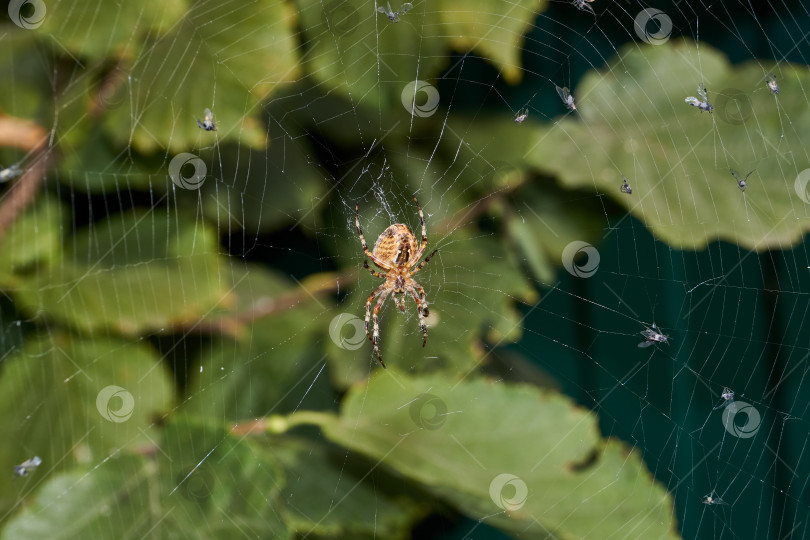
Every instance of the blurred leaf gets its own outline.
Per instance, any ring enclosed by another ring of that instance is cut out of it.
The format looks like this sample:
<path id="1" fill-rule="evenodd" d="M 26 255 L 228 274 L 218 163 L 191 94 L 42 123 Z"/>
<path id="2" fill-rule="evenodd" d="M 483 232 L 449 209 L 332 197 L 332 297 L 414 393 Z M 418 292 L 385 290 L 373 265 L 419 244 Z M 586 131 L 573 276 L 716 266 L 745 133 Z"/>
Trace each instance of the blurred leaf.
<path id="1" fill-rule="evenodd" d="M 229 286 L 222 278 L 216 238 L 211 230 L 196 225 L 186 218 L 172 214 L 139 211 L 120 214 L 81 231 L 75 237 L 63 264 L 42 269 L 33 278 L 26 281 L 12 294 L 28 312 L 42 314 L 64 324 L 89 332 L 107 329 L 126 334 L 135 334 L 190 323 L 198 320 L 215 306 L 230 303 Z"/>
<path id="2" fill-rule="evenodd" d="M 15 478 L 0 484 L 0 507 L 5 511 L 22 502 L 22 498 L 32 489 L 31 481 L 39 483 L 53 471 L 65 470 L 75 463 L 84 466 L 100 463 L 111 454 L 147 443 L 153 435 L 153 418 L 168 410 L 172 397 L 172 390 L 166 373 L 159 365 L 159 358 L 155 351 L 142 344 L 105 339 L 87 340 L 61 333 L 47 336 L 27 336 L 25 347 L 4 360 L 0 388 L 0 439 L 7 442 L 0 446 L 0 471 L 11 479 L 14 466 L 36 455 L 42 457 L 42 465 L 26 478 Z M 68 500 L 63 491 L 57 491 L 61 498 Z M 108 390 L 110 386 L 121 387 L 117 390 Z"/>
<path id="3" fill-rule="evenodd" d="M 0 286 L 13 288 L 24 276 L 16 275 L 29 266 L 37 263 L 52 264 L 60 260 L 62 256 L 61 236 L 65 210 L 59 202 L 49 197 L 42 197 L 33 207 L 19 217 L 0 239 L 0 252 L 4 253 L 0 261 Z"/>
<path id="4" fill-rule="evenodd" d="M 273 441 L 267 450 L 284 465 L 288 481 L 281 494 L 287 503 L 286 523 L 300 535 L 315 535 L 326 538 L 372 538 L 401 539 L 411 538 L 410 530 L 415 520 L 427 512 L 426 505 L 417 505 L 414 500 L 407 496 L 408 488 L 397 482 L 389 482 L 386 486 L 375 476 L 368 479 L 369 465 L 352 463 L 357 459 L 351 459 L 348 453 L 341 455 L 331 455 L 321 444 L 285 437 Z"/>
<path id="5" fill-rule="evenodd" d="M 42 26 L 36 33 L 49 36 L 55 43 L 55 47 L 63 47 L 79 57 L 99 58 L 132 55 L 133 45 L 152 32 L 162 33 L 175 26 L 188 7 L 189 0 L 147 0 L 135 3 L 125 2 L 105 5 L 94 0 L 74 0 L 70 2 L 49 2 Z"/>
<path id="6" fill-rule="evenodd" d="M 247 3 L 236 0 L 220 1 L 196 2 L 178 24 L 168 33 L 144 45 L 135 57 L 128 84 L 130 106 L 113 108 L 103 119 L 108 133 L 120 146 L 131 144 L 146 154 L 167 146 L 173 153 L 198 145 L 208 145 L 228 139 L 260 147 L 265 143 L 264 128 L 253 118 L 258 102 L 277 90 L 279 85 L 295 79 L 298 73 L 295 39 L 292 32 L 297 16 L 287 3 L 268 0 Z M 218 132 L 205 132 L 198 127 L 195 119 L 202 119 L 205 107 L 212 109 Z"/>
<path id="7" fill-rule="evenodd" d="M 50 69 L 42 57 L 43 53 L 38 47 L 37 36 L 33 32 L 10 25 L 4 25 L 0 50 L 0 78 L 3 82 L 3 90 L 0 94 L 0 112 L 21 118 L 50 123 L 53 117 L 53 109 L 52 100 L 43 99 L 43 92 L 50 90 Z"/>
<path id="8" fill-rule="evenodd" d="M 330 186 L 308 161 L 307 155 L 311 150 L 303 138 L 294 142 L 288 139 L 289 135 L 273 130 L 273 144 L 267 149 L 255 151 L 240 149 L 238 155 L 223 151 L 224 167 L 228 172 L 222 172 L 222 181 L 212 195 L 204 199 L 204 212 L 223 227 L 229 226 L 254 234 L 263 233 L 275 230 L 282 225 L 290 225 L 297 221 L 301 209 L 307 211 L 312 208 L 313 201 L 318 201 Z"/>
<path id="9" fill-rule="evenodd" d="M 222 336 L 196 361 L 189 361 L 188 370 L 192 379 L 186 391 L 189 397 L 183 404 L 183 411 L 206 417 L 233 420 L 266 416 L 271 413 L 291 412 L 301 407 L 315 409 L 331 407 L 335 399 L 327 372 L 322 372 L 325 362 L 323 347 L 322 325 L 312 322 L 325 317 L 324 310 L 302 289 L 290 280 L 255 264 L 244 269 L 235 270 L 232 279 L 235 284 L 233 293 L 237 301 L 234 309 L 224 312 L 214 312 L 205 322 L 231 332 L 235 337 Z M 290 292 L 301 292 L 298 300 L 290 300 Z M 244 321 L 237 319 L 242 315 L 250 317 Z"/>
<path id="10" fill-rule="evenodd" d="M 472 50 L 491 61 L 509 82 L 517 82 L 521 75 L 520 59 L 523 34 L 528 31 L 538 12 L 545 9 L 546 3 L 533 0 L 476 0 L 472 1 L 442 0 L 435 3 L 416 3 L 412 9 L 400 17 L 400 22 L 394 24 L 383 14 L 374 11 L 375 6 L 386 6 L 359 0 L 335 0 L 324 2 L 317 0 L 298 0 L 304 32 L 312 49 L 305 59 L 307 70 L 328 87 L 336 89 L 371 108 L 398 109 L 404 118 L 411 116 L 401 103 L 405 86 L 417 78 L 421 81 L 430 80 L 442 69 L 447 67 L 447 49 L 454 48 L 464 52 Z M 419 72 L 414 74 L 412 60 L 415 56 L 420 58 Z M 403 2 L 392 2 L 390 7 L 396 12 Z M 419 106 L 422 92 L 418 92 L 415 103 Z"/>
<path id="11" fill-rule="evenodd" d="M 661 46 L 627 46 L 610 67 L 589 73 L 574 91 L 578 109 L 553 124 L 531 128 L 527 159 L 537 169 L 557 176 L 564 186 L 604 191 L 646 224 L 660 238 L 673 247 L 699 249 L 718 238 L 755 250 L 795 245 L 810 228 L 810 205 L 796 191 L 797 175 L 809 167 L 803 135 L 810 130 L 810 117 L 803 88 L 810 84 L 810 68 L 788 64 L 772 65 L 755 60 L 732 67 L 721 53 L 701 43 L 700 57 L 693 42 L 670 42 Z M 687 96 L 694 96 L 699 82 L 706 84 L 714 111 L 709 115 L 683 102 Z M 773 68 L 782 90 L 778 97 L 769 94 L 764 77 Z M 742 194 L 728 168 L 744 173 L 756 169 Z M 618 191 L 623 174 L 629 178 L 633 191 L 631 196 Z"/>
<path id="12" fill-rule="evenodd" d="M 599 238 L 600 226 L 593 218 L 593 205 L 577 199 L 577 204 L 571 204 L 555 186 L 546 186 L 543 190 L 536 183 L 521 188 L 510 198 L 515 211 L 507 214 L 507 233 L 526 258 L 526 262 L 537 280 L 547 285 L 554 284 L 560 267 L 563 251 L 571 241 L 585 241 L 596 242 Z"/>
<path id="13" fill-rule="evenodd" d="M 29 539 L 65 537 L 80 538 L 116 538 L 143 537 L 166 538 L 234 538 L 249 535 L 264 538 L 293 538 L 281 519 L 279 494 L 283 481 L 283 471 L 269 454 L 257 452 L 249 444 L 226 433 L 223 429 L 180 422 L 168 426 L 153 457 L 124 456 L 112 458 L 91 469 L 73 471 L 55 477 L 40 490 L 34 503 L 13 520 L 4 531 L 3 539 Z"/>
<path id="14" fill-rule="evenodd" d="M 435 494 L 453 503 L 462 513 L 523 537 L 585 538 L 606 530 L 630 538 L 677 538 L 672 498 L 643 465 L 640 454 L 614 439 L 604 440 L 599 437 L 596 417 L 555 392 L 522 385 L 496 383 L 480 379 L 459 381 L 438 376 L 414 377 L 392 370 L 376 373 L 367 383 L 353 387 L 342 404 L 341 414 L 302 413 L 291 417 L 292 422 L 316 423 L 330 440 L 381 462 Z"/>

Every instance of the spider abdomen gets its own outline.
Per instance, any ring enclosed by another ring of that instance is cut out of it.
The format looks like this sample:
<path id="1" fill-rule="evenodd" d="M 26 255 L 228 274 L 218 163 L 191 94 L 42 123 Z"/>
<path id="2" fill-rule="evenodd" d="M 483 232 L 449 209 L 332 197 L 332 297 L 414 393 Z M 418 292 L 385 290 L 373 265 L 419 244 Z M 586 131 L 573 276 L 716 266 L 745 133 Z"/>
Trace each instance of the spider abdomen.
<path id="1" fill-rule="evenodd" d="M 407 226 L 403 224 L 394 224 L 385 229 L 378 238 L 375 244 L 372 252 L 376 257 L 389 264 L 396 267 L 404 266 L 409 262 L 411 258 L 418 250 L 416 239 L 413 234 Z"/>

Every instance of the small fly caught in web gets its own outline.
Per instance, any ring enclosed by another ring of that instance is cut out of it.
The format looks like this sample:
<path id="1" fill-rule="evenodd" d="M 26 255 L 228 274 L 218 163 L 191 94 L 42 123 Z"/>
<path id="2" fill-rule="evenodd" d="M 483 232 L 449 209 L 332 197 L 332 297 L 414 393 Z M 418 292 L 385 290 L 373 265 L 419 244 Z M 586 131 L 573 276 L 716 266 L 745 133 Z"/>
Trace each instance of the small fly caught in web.
<path id="1" fill-rule="evenodd" d="M 570 110 L 576 110 L 576 106 L 574 100 L 574 98 L 567 87 L 560 88 L 559 86 L 555 86 L 558 94 L 567 108 Z"/>
<path id="2" fill-rule="evenodd" d="M 727 387 L 724 387 L 721 394 L 722 401 L 716 406 L 715 406 L 713 410 L 716 410 L 724 407 L 733 401 L 734 397 L 734 391 Z"/>
<path id="3" fill-rule="evenodd" d="M 392 23 L 396 23 L 400 22 L 400 17 L 406 13 L 413 8 L 413 4 L 405 2 L 397 11 L 393 11 L 391 7 L 389 2 L 387 2 L 387 7 L 379 6 L 377 8 L 377 12 L 386 15 Z"/>
<path id="4" fill-rule="evenodd" d="M 632 194 L 632 189 L 626 176 L 623 175 L 623 182 L 621 186 L 620 187 L 620 192 L 627 194 Z"/>
<path id="5" fill-rule="evenodd" d="M 198 118 L 197 123 L 200 128 L 206 131 L 216 131 L 217 129 L 213 119 L 213 113 L 209 108 L 205 108 L 204 113 L 204 118 L 201 122 Z"/>
<path id="6" fill-rule="evenodd" d="M 746 190 L 748 177 L 755 171 L 755 169 L 748 172 L 743 178 L 736 170 L 729 168 L 730 172 L 737 182 L 739 189 L 744 192 Z"/>
<path id="7" fill-rule="evenodd" d="M 515 114 L 514 122 L 518 124 L 522 124 L 524 120 L 525 121 L 529 114 L 529 110 L 528 107 L 518 111 L 516 115 Z"/>
<path id="8" fill-rule="evenodd" d="M 27 476 L 29 472 L 30 472 L 37 468 L 42 462 L 41 457 L 35 456 L 27 460 L 20 464 L 14 467 L 14 474 L 19 477 L 23 476 Z"/>
<path id="9" fill-rule="evenodd" d="M 701 112 L 705 111 L 711 113 L 713 109 L 713 105 L 710 104 L 708 96 L 708 91 L 702 83 L 699 83 L 697 89 L 698 97 L 690 96 L 685 99 L 685 103 L 689 104 L 700 109 Z"/>
<path id="10" fill-rule="evenodd" d="M 702 502 L 703 504 L 710 505 L 723 505 L 728 506 L 730 505 L 721 499 L 721 498 L 714 496 L 714 490 L 711 493 L 704 496 Z"/>
<path id="11" fill-rule="evenodd" d="M 651 327 L 645 329 L 644 331 L 640 332 L 645 339 L 646 340 L 638 344 L 638 348 L 645 348 L 658 343 L 668 343 L 668 336 L 661 333 L 659 329 L 654 322 Z"/>
<path id="12" fill-rule="evenodd" d="M 588 11 L 595 15 L 595 12 L 590 4 L 594 0 L 572 0 L 573 5 L 579 10 Z"/>
<path id="13" fill-rule="evenodd" d="M 9 181 L 21 175 L 23 171 L 21 170 L 17 164 L 13 164 L 8 167 L 4 168 L 0 167 L 0 183 L 4 183 Z"/>
<path id="14" fill-rule="evenodd" d="M 780 89 L 778 85 L 776 77 L 773 73 L 769 73 L 766 77 L 766 82 L 767 86 L 773 95 L 777 95 L 780 93 Z"/>

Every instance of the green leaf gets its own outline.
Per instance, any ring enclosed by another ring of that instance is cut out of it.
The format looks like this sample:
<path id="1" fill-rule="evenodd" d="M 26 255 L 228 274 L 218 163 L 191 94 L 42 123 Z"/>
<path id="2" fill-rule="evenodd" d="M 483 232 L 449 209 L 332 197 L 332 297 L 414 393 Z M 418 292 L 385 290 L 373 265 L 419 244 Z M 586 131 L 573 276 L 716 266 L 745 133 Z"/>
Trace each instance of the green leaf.
<path id="1" fill-rule="evenodd" d="M 232 335 L 219 338 L 199 359 L 188 361 L 191 380 L 186 390 L 189 397 L 182 406 L 185 412 L 211 418 L 222 418 L 234 421 L 293 411 L 300 407 L 312 409 L 331 408 L 334 401 L 328 371 L 323 370 L 324 362 L 322 325 L 316 322 L 327 318 L 325 311 L 291 280 L 255 265 L 233 270 L 235 307 L 227 311 L 215 311 L 205 322 Z M 305 301 L 290 301 L 287 295 L 298 290 Z M 260 316 L 263 309 L 271 307 L 278 311 Z M 246 315 L 255 317 L 247 320 L 239 320 Z"/>
<path id="2" fill-rule="evenodd" d="M 382 463 L 399 474 L 452 503 L 462 513 L 523 537 L 546 537 L 585 538 L 608 530 L 630 538 L 676 538 L 673 499 L 645 468 L 639 452 L 614 439 L 603 440 L 599 435 L 596 417 L 555 392 L 528 386 L 498 383 L 481 379 L 459 381 L 438 376 L 414 377 L 391 369 L 375 374 L 367 383 L 354 386 L 345 399 L 339 415 L 311 413 L 292 415 L 291 422 L 316 423 L 330 440 Z"/>
<path id="3" fill-rule="evenodd" d="M 106 221 L 78 233 L 62 264 L 39 270 L 35 277 L 26 280 L 12 293 L 24 310 L 39 314 L 87 332 L 109 329 L 125 334 L 134 334 L 194 323 L 216 306 L 230 303 L 229 285 L 223 278 L 214 231 L 196 225 L 188 218 L 156 212 L 136 212 L 112 216 Z"/>
<path id="4" fill-rule="evenodd" d="M 99 463 L 111 454 L 148 443 L 150 437 L 154 437 L 153 418 L 168 410 L 172 397 L 172 390 L 166 373 L 159 365 L 159 358 L 155 351 L 144 344 L 122 342 L 111 339 L 86 340 L 60 333 L 48 336 L 27 336 L 25 348 L 14 353 L 4 362 L 0 386 L 0 439 L 9 443 L 0 446 L 0 469 L 10 476 L 14 466 L 36 455 L 41 457 L 43 464 L 28 476 L 39 481 L 54 471 L 61 471 L 75 464 L 86 466 Z M 0 484 L 0 508 L 3 513 L 18 504 L 32 487 L 25 479 L 18 478 Z"/>
<path id="5" fill-rule="evenodd" d="M 245 441 L 229 434 L 222 429 L 189 422 L 178 422 L 167 426 L 158 448 L 152 448 L 149 456 L 115 456 L 90 469 L 76 470 L 55 477 L 40 490 L 33 504 L 11 522 L 4 531 L 3 540 L 67 537 L 76 538 L 127 538 L 131 537 L 178 538 L 235 538 L 248 534 L 263 538 L 292 538 L 280 516 L 282 504 L 279 493 L 284 481 L 282 468 L 267 452 L 258 452 Z"/>
<path id="6" fill-rule="evenodd" d="M 538 12 L 545 8 L 545 1 L 529 0 L 510 1 L 506 0 L 440 0 L 434 4 L 418 3 L 394 24 L 385 15 L 374 11 L 375 4 L 358 0 L 335 0 L 328 2 L 317 0 L 298 0 L 304 32 L 311 49 L 305 60 L 306 69 L 327 87 L 337 89 L 354 100 L 375 109 L 380 106 L 400 111 L 403 121 L 410 115 L 402 103 L 404 87 L 416 79 L 422 81 L 429 80 L 447 65 L 447 50 L 453 47 L 464 52 L 472 50 L 491 61 L 509 82 L 517 82 L 521 75 L 520 59 L 523 36 L 530 28 Z M 391 2 L 391 8 L 396 11 L 403 2 Z M 414 73 L 414 60 L 419 57 L 418 73 Z"/>
<path id="7" fill-rule="evenodd" d="M 574 92 L 578 108 L 555 123 L 527 130 L 531 144 L 525 155 L 531 165 L 541 171 L 555 175 L 564 186 L 591 189 L 607 193 L 650 228 L 655 235 L 673 247 L 699 249 L 719 238 L 749 249 L 758 250 L 796 245 L 810 228 L 808 195 L 796 193 L 797 175 L 808 167 L 803 137 L 810 129 L 810 119 L 803 90 L 810 82 L 810 69 L 803 66 L 752 61 L 732 66 L 721 53 L 702 43 L 699 52 L 693 42 L 672 41 L 660 46 L 628 45 L 607 69 L 587 74 Z M 696 96 L 697 85 L 704 82 L 715 111 L 706 114 L 684 102 L 686 96 Z M 740 191 L 728 168 L 744 173 L 756 168 L 744 193 Z M 778 78 L 782 93 L 773 97 L 766 87 L 765 76 L 771 68 Z M 623 174 L 629 178 L 633 193 L 629 195 L 619 192 Z"/>
<path id="8" fill-rule="evenodd" d="M 265 145 L 265 130 L 252 116 L 258 112 L 257 104 L 278 89 L 279 85 L 295 79 L 298 73 L 295 38 L 292 33 L 297 16 L 287 3 L 269 0 L 246 3 L 236 0 L 226 0 L 213 3 L 197 2 L 171 30 L 139 50 L 129 76 L 129 106 L 113 108 L 103 119 L 108 133 L 120 146 L 132 144 L 142 152 L 149 153 L 165 147 L 176 153 L 193 146 L 206 146 L 227 139 L 255 146 Z M 202 119 L 205 107 L 212 109 L 218 132 L 206 132 L 197 126 L 196 119 Z"/>
<path id="9" fill-rule="evenodd" d="M 133 43 L 137 43 L 150 32 L 164 33 L 177 23 L 188 7 L 188 0 L 148 0 L 140 2 L 124 2 L 111 5 L 105 5 L 93 0 L 80 0 L 69 2 L 49 2 L 42 26 L 36 32 L 50 37 L 55 42 L 55 48 L 61 53 L 65 48 L 75 55 L 93 58 L 102 58 L 112 56 L 127 56 L 132 54 Z"/>
<path id="10" fill-rule="evenodd" d="M 300 535 L 314 534 L 321 537 L 338 538 L 411 538 L 411 529 L 416 519 L 427 513 L 427 505 L 416 503 L 409 495 L 416 496 L 400 482 L 380 480 L 379 475 L 368 477 L 370 465 L 364 461 L 360 464 L 355 456 L 330 452 L 321 444 L 289 437 L 272 440 L 265 450 L 283 463 L 288 481 L 281 493 L 285 501 L 290 501 L 284 521 Z"/>
<path id="11" fill-rule="evenodd" d="M 0 282 L 3 286 L 12 287 L 25 277 L 18 274 L 36 263 L 51 264 L 58 262 L 62 256 L 61 228 L 66 218 L 62 204 L 46 195 L 36 202 L 33 207 L 18 218 L 0 240 L 0 250 L 4 254 L 0 261 Z"/>

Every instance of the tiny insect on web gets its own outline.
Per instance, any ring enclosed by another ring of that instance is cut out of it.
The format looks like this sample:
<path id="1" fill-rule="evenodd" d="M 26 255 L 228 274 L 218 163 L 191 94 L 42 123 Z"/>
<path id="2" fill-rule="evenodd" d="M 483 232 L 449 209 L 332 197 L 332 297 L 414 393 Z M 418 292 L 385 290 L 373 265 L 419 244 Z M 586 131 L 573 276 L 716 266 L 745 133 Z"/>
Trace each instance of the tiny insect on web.
<path id="1" fill-rule="evenodd" d="M 632 194 L 632 189 L 626 176 L 623 176 L 623 182 L 620 187 L 620 191 L 623 193 L 628 194 Z"/>
<path id="2" fill-rule="evenodd" d="M 684 99 L 685 103 L 689 104 L 700 109 L 701 112 L 705 111 L 711 113 L 714 107 L 710 104 L 708 96 L 708 91 L 702 83 L 699 83 L 697 89 L 698 97 L 690 96 Z"/>
<path id="3" fill-rule="evenodd" d="M 575 104 L 573 95 L 572 95 L 567 87 L 563 87 L 555 86 L 558 94 L 567 108 L 570 110 L 575 110 L 577 109 Z"/>
<path id="4" fill-rule="evenodd" d="M 780 93 L 780 89 L 778 85 L 776 77 L 773 73 L 769 73 L 766 77 L 766 83 L 768 88 L 772 94 L 777 95 Z"/>
<path id="5" fill-rule="evenodd" d="M 392 23 L 400 22 L 400 17 L 406 13 L 413 8 L 413 4 L 405 2 L 397 11 L 393 11 L 389 2 L 386 2 L 386 7 L 380 6 L 377 7 L 377 12 L 381 13 L 387 16 Z"/>
<path id="6" fill-rule="evenodd" d="M 661 333 L 654 322 L 651 327 L 647 328 L 641 332 L 641 335 L 645 337 L 645 341 L 638 344 L 638 348 L 645 348 L 658 343 L 668 343 L 668 336 Z"/>
<path id="7" fill-rule="evenodd" d="M 43 462 L 39 456 L 35 456 L 27 460 L 20 464 L 14 467 L 14 474 L 19 477 L 23 476 L 27 476 L 29 472 L 37 468 Z"/>
<path id="8" fill-rule="evenodd" d="M 594 0 L 572 0 L 573 5 L 579 10 L 588 11 L 595 15 L 595 12 L 590 4 Z"/>
<path id="9" fill-rule="evenodd" d="M 23 171 L 17 164 L 13 164 L 5 168 L 0 167 L 0 183 L 7 182 L 21 175 Z"/>
<path id="10" fill-rule="evenodd" d="M 741 191 L 745 192 L 747 185 L 747 179 L 756 169 L 750 171 L 743 177 L 735 170 L 729 167 L 729 170 L 737 182 L 738 183 L 738 187 Z"/>
<path id="11" fill-rule="evenodd" d="M 359 204 L 355 208 L 355 223 L 365 255 L 384 272 L 378 272 L 368 266 L 368 261 L 364 259 L 364 266 L 374 277 L 381 277 L 386 280 L 373 291 L 367 300 L 364 326 L 366 334 L 374 347 L 374 351 L 381 365 L 385 367 L 379 349 L 379 329 L 378 314 L 386 298 L 391 294 L 395 304 L 401 311 L 405 312 L 405 295 L 410 294 L 417 306 L 420 327 L 423 335 L 423 348 L 426 344 L 427 328 L 425 319 L 430 315 L 424 289 L 413 277 L 435 254 L 439 250 L 435 250 L 416 266 L 428 246 L 424 214 L 416 198 L 414 197 L 420 219 L 422 234 L 421 246 L 417 244 L 416 237 L 405 224 L 394 224 L 385 229 L 375 243 L 373 250 L 369 251 L 359 223 Z M 371 304 L 378 297 L 372 316 Z M 373 337 L 369 330 L 369 322 L 373 323 Z"/>
<path id="12" fill-rule="evenodd" d="M 523 109 L 519 110 L 515 116 L 514 121 L 515 123 L 520 124 L 528 117 L 529 113 L 529 111 L 528 107 Z"/>
<path id="13" fill-rule="evenodd" d="M 205 108 L 204 113 L 204 118 L 201 122 L 198 118 L 197 123 L 200 128 L 206 131 L 216 131 L 217 129 L 215 124 L 213 120 L 213 113 L 209 108 Z"/>

